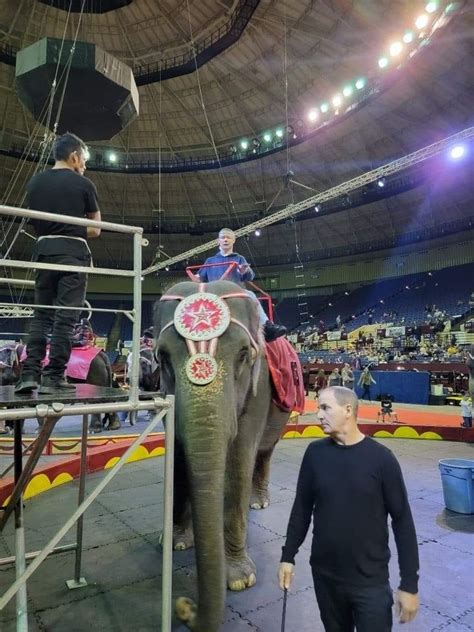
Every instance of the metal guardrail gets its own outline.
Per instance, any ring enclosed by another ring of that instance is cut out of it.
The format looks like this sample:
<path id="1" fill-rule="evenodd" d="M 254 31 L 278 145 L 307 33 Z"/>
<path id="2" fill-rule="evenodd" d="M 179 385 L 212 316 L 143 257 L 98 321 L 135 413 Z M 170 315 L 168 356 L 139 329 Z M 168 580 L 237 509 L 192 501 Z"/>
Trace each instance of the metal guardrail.
<path id="1" fill-rule="evenodd" d="M 95 309 L 94 311 L 122 311 L 133 321 L 132 355 L 129 398 L 126 402 L 119 403 L 68 405 L 58 402 L 40 405 L 35 408 L 13 408 L 0 411 L 0 420 L 19 420 L 28 417 L 44 418 L 49 434 L 59 416 L 81 414 L 85 416 L 94 412 L 136 411 L 144 409 L 155 409 L 154 419 L 120 459 L 117 465 L 121 467 L 132 452 L 150 432 L 167 411 L 169 422 L 166 429 L 165 496 L 164 501 L 165 509 L 163 550 L 162 631 L 167 632 L 171 630 L 172 524 L 174 416 L 174 401 L 139 402 L 139 347 L 141 320 L 142 290 L 142 260 L 143 228 L 43 212 L 33 210 L 0 205 L 0 216 L 14 216 L 86 227 L 90 226 L 113 232 L 129 234 L 133 237 L 133 270 L 124 270 L 26 262 L 7 259 L 0 260 L 0 265 L 12 268 L 30 268 L 80 272 L 133 278 L 133 307 L 132 311 Z M 14 494 L 20 498 L 15 502 L 15 520 L 17 579 L 0 599 L 0 611 L 16 594 L 17 632 L 28 632 L 26 581 L 36 569 L 54 549 L 56 545 L 73 524 L 78 522 L 78 542 L 76 548 L 76 567 L 80 567 L 80 559 L 82 547 L 82 514 L 119 470 L 114 467 L 86 499 L 82 498 L 78 508 L 46 546 L 27 567 L 22 509 L 22 488 L 15 489 Z M 18 421 L 15 425 L 15 480 L 20 485 L 22 466 L 21 441 L 21 430 Z M 22 309 L 38 308 L 36 304 L 17 305 Z M 74 587 L 81 585 L 80 578 L 75 576 Z M 83 426 L 83 436 L 87 432 L 85 420 Z M 1 303 L 0 307 L 5 310 L 9 304 Z M 50 309 L 59 309 L 59 306 L 44 306 Z M 35 464 L 32 460 L 29 467 L 34 468 Z M 1 521 L 7 518 L 7 510 Z"/>

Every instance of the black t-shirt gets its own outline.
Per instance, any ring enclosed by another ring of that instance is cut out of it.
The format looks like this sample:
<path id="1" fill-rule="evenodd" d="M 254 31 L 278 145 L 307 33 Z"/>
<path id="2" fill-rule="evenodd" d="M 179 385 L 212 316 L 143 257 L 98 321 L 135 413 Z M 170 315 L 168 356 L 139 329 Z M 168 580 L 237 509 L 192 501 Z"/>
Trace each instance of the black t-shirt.
<path id="1" fill-rule="evenodd" d="M 294 557 L 304 540 L 313 516 L 313 538 L 311 556 L 311 564 L 317 573 L 343 583 L 357 585 L 374 585 L 388 581 L 388 564 L 390 556 L 387 519 L 390 515 L 397 548 L 401 580 L 400 589 L 412 593 L 417 593 L 418 571 L 419 564 L 416 534 L 401 470 L 398 462 L 390 450 L 367 437 L 355 445 L 342 446 L 327 438 L 311 443 L 307 448 L 300 470 L 296 495 L 288 526 L 286 541 L 280 561 L 294 563 Z"/>
<path id="2" fill-rule="evenodd" d="M 29 209 L 83 218 L 88 214 L 94 213 L 99 210 L 96 186 L 87 178 L 69 169 L 52 169 L 33 176 L 27 186 L 27 200 Z M 54 239 L 39 239 L 35 249 L 35 255 L 56 255 L 67 254 L 80 257 L 88 254 L 87 244 L 69 237 L 87 239 L 87 228 L 83 226 L 78 226 L 56 222 L 32 220 L 38 238 L 53 235 Z"/>

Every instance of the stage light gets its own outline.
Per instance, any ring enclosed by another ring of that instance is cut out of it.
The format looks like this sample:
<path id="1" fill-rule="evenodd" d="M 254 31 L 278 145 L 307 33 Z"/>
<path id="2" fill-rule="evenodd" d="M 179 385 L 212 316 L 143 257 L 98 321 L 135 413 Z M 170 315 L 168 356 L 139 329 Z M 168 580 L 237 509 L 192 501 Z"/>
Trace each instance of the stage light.
<path id="1" fill-rule="evenodd" d="M 343 88 L 343 94 L 345 97 L 349 97 L 352 95 L 353 91 L 353 90 L 352 86 L 348 85 Z"/>
<path id="2" fill-rule="evenodd" d="M 165 269 L 166 272 L 169 272 L 169 268 L 170 270 L 169 266 L 166 266 Z"/>
<path id="3" fill-rule="evenodd" d="M 115 163 L 117 160 L 117 156 L 114 152 L 110 152 L 108 157 L 110 162 L 113 163 Z"/>
<path id="4" fill-rule="evenodd" d="M 248 145 L 249 145 L 247 140 L 242 140 L 240 143 L 241 148 L 244 150 L 248 149 Z"/>
<path id="5" fill-rule="evenodd" d="M 319 115 L 317 111 L 318 110 L 313 109 L 308 112 L 308 117 L 309 121 L 313 122 L 316 121 Z"/>
<path id="6" fill-rule="evenodd" d="M 466 151 L 466 149 L 464 145 L 455 145 L 450 151 L 450 157 L 455 160 L 459 159 L 465 155 Z"/>
<path id="7" fill-rule="evenodd" d="M 271 133 L 267 132 L 263 135 L 263 140 L 268 143 L 271 142 L 272 138 L 272 137 Z"/>
<path id="8" fill-rule="evenodd" d="M 430 3 L 429 1 L 425 8 L 426 12 L 430 14 L 436 11 L 438 7 L 438 3 L 434 1 L 431 1 Z"/>
<path id="9" fill-rule="evenodd" d="M 426 14 L 422 14 L 416 19 L 415 23 L 416 27 L 420 30 L 426 27 L 428 23 L 429 19 L 427 15 Z"/>
<path id="10" fill-rule="evenodd" d="M 408 44 L 412 42 L 414 37 L 412 31 L 407 31 L 403 36 L 403 42 L 406 44 Z"/>
<path id="11" fill-rule="evenodd" d="M 399 42 L 395 42 L 390 45 L 390 53 L 392 56 L 396 56 L 400 54 L 403 48 L 402 44 Z"/>
<path id="12" fill-rule="evenodd" d="M 387 67 L 388 65 L 388 59 L 385 57 L 381 57 L 378 61 L 378 66 L 382 69 Z"/>
<path id="13" fill-rule="evenodd" d="M 343 293 L 347 296 L 350 294 L 348 293 L 350 292 L 346 291 Z"/>
<path id="14" fill-rule="evenodd" d="M 256 229 L 254 233 L 257 237 L 261 236 L 261 231 L 260 229 Z"/>
<path id="15" fill-rule="evenodd" d="M 282 138 L 284 134 L 283 129 L 279 128 L 280 129 L 277 129 L 275 133 L 278 138 Z"/>
<path id="16" fill-rule="evenodd" d="M 335 95 L 332 100 L 332 103 L 334 107 L 338 107 L 340 106 L 342 102 L 342 98 L 341 95 Z"/>
<path id="17" fill-rule="evenodd" d="M 332 307 L 334 305 L 330 302 L 329 301 L 328 306 Z"/>
<path id="18" fill-rule="evenodd" d="M 320 205 L 316 205 L 314 208 L 314 211 L 317 213 L 319 213 L 321 209 Z"/>
<path id="19" fill-rule="evenodd" d="M 327 103 L 323 103 L 322 105 L 321 103 L 320 109 L 322 113 L 327 113 L 329 109 L 329 105 Z"/>
<path id="20" fill-rule="evenodd" d="M 377 185 L 379 188 L 383 188 L 384 187 L 386 182 L 385 179 L 386 178 L 381 178 L 377 181 Z"/>
<path id="21" fill-rule="evenodd" d="M 355 82 L 355 86 L 357 90 L 362 90 L 360 89 L 364 88 L 366 82 L 364 78 L 360 78 Z"/>

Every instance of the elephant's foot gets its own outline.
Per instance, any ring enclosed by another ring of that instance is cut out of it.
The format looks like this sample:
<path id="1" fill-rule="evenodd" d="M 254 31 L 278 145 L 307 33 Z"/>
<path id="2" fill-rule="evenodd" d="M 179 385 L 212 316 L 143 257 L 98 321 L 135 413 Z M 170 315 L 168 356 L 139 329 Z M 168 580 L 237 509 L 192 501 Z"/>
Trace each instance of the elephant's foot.
<path id="1" fill-rule="evenodd" d="M 194 547 L 194 534 L 191 526 L 187 527 L 187 528 L 176 525 L 174 525 L 173 530 L 173 549 L 177 551 L 182 551 Z M 163 540 L 163 532 L 161 532 L 159 538 L 159 543 L 161 547 Z"/>
<path id="2" fill-rule="evenodd" d="M 264 509 L 269 506 L 270 502 L 269 494 L 267 490 L 261 491 L 253 490 L 251 494 L 250 501 L 250 508 L 259 510 L 260 509 Z"/>
<path id="3" fill-rule="evenodd" d="M 195 626 L 197 615 L 197 607 L 195 603 L 190 599 L 185 597 L 179 597 L 175 603 L 175 611 L 177 618 L 185 624 L 189 629 L 193 630 Z"/>
<path id="4" fill-rule="evenodd" d="M 178 525 L 174 525 L 173 534 L 173 546 L 174 550 L 185 550 L 194 547 L 194 534 L 192 526 L 184 527 Z"/>
<path id="5" fill-rule="evenodd" d="M 251 558 L 247 555 L 241 559 L 227 559 L 226 563 L 227 579 L 227 585 L 230 590 L 235 591 L 241 591 L 251 587 L 256 584 L 256 567 Z"/>
<path id="6" fill-rule="evenodd" d="M 120 420 L 117 415 L 111 415 L 113 416 L 109 416 L 108 430 L 110 431 L 117 430 L 121 428 L 121 424 Z"/>

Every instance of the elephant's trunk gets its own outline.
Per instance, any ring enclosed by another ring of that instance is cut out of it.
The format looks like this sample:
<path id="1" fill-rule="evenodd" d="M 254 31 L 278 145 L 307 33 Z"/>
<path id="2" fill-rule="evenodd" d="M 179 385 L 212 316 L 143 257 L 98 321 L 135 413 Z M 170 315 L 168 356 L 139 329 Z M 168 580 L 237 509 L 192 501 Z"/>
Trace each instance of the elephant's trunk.
<path id="1" fill-rule="evenodd" d="M 218 632 L 221 628 L 224 611 L 226 586 L 226 568 L 224 542 L 224 498 L 225 472 L 229 430 L 232 426 L 232 420 L 227 420 L 228 414 L 222 402 L 222 406 L 212 405 L 212 409 L 187 411 L 185 438 L 183 442 L 190 481 L 191 504 L 197 569 L 198 589 L 198 603 L 196 617 L 190 624 L 191 629 L 197 632 Z"/>

